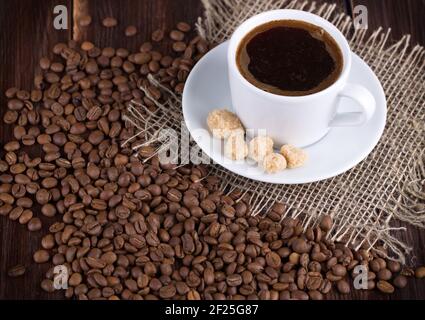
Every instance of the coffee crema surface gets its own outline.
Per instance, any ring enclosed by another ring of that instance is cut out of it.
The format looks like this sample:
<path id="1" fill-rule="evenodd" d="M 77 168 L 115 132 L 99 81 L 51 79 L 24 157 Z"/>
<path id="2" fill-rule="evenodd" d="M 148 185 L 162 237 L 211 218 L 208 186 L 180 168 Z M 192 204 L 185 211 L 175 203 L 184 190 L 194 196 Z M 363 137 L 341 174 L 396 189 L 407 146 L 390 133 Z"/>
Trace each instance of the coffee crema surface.
<path id="1" fill-rule="evenodd" d="M 343 58 L 341 50 L 336 42 L 323 28 L 303 21 L 293 20 L 275 20 L 259 26 L 252 30 L 241 42 L 237 51 L 237 67 L 245 79 L 255 86 L 263 90 L 274 94 L 288 96 L 303 96 L 319 92 L 331 86 L 340 76 L 343 66 Z"/>

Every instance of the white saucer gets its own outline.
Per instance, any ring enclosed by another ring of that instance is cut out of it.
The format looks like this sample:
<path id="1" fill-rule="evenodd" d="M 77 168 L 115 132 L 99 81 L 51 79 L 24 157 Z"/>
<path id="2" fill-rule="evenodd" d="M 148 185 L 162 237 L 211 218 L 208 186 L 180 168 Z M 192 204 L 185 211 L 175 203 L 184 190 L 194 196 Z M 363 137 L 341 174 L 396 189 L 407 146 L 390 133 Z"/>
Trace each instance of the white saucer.
<path id="1" fill-rule="evenodd" d="M 376 100 L 376 111 L 372 119 L 365 125 L 358 127 L 332 128 L 328 134 L 320 141 L 304 149 L 308 153 L 309 159 L 305 166 L 297 169 L 288 169 L 275 174 L 267 174 L 255 164 L 246 161 L 235 162 L 223 157 L 222 142 L 214 138 L 208 132 L 206 121 L 209 112 L 215 109 L 222 108 L 232 110 L 226 58 L 228 43 L 225 42 L 212 50 L 197 63 L 187 79 L 183 95 L 183 111 L 185 122 L 192 137 L 203 151 L 215 162 L 235 173 L 245 177 L 260 181 L 279 184 L 298 184 L 315 182 L 336 176 L 350 169 L 366 158 L 379 141 L 385 126 L 387 109 L 385 95 L 381 85 L 375 74 L 363 60 L 353 53 L 353 59 L 349 82 L 361 84 L 370 90 Z M 341 102 L 340 110 L 347 111 L 357 111 L 358 107 L 350 100 L 343 98 Z"/>

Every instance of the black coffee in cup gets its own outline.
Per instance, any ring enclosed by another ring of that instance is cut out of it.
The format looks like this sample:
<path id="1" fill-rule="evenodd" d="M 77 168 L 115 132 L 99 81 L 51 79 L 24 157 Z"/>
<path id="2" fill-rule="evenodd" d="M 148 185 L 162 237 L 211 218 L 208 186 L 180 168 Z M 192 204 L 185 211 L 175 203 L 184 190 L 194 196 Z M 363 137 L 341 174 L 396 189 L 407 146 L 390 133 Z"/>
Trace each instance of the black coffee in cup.
<path id="1" fill-rule="evenodd" d="M 320 92 L 333 84 L 340 76 L 343 66 L 343 58 L 341 50 L 335 40 L 321 27 L 300 20 L 277 20 L 259 26 L 252 30 L 240 43 L 237 53 L 237 63 L 240 73 L 253 85 L 263 90 L 274 94 L 288 96 L 302 96 Z"/>

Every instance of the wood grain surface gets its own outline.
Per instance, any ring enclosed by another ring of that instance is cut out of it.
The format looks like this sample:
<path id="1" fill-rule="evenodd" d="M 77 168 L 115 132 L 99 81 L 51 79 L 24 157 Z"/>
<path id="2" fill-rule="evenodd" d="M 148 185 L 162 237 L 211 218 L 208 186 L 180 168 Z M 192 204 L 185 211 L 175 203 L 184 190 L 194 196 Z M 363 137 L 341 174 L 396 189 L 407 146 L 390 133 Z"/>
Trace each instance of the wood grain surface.
<path id="1" fill-rule="evenodd" d="M 425 45 L 425 25 L 424 21 L 425 13 L 425 0 L 350 0 L 352 5 L 353 6 L 360 5 L 364 5 L 367 7 L 369 16 L 368 21 L 369 29 L 374 30 L 381 26 L 385 29 L 392 28 L 391 36 L 393 40 L 398 39 L 405 34 L 410 34 L 412 37 L 412 44 L 418 44 Z"/>
<path id="2" fill-rule="evenodd" d="M 38 62 L 41 57 L 47 55 L 54 44 L 60 41 L 68 41 L 72 35 L 70 30 L 56 31 L 53 27 L 53 9 L 56 5 L 65 4 L 60 0 L 45 0 L 41 1 L 21 0 L 17 1 L 1 1 L 0 6 L 0 57 L 0 115 L 2 119 L 6 108 L 6 99 L 3 93 L 7 88 L 15 86 L 19 88 L 28 89 L 32 88 L 34 76 L 40 71 Z M 36 214 L 43 220 L 43 230 L 31 233 L 23 226 L 4 217 L 0 217 L 0 298 L 7 299 L 36 299 L 47 298 L 46 294 L 40 289 L 40 280 L 44 272 L 48 269 L 48 265 L 37 265 L 32 262 L 32 253 L 39 248 L 42 235 L 46 233 L 51 222 L 40 214 Z M 8 278 L 6 273 L 8 268 L 19 263 L 26 265 L 28 269 L 24 277 L 14 279 Z M 2 146 L 12 139 L 12 127 L 6 125 L 1 121 L 0 141 Z M 56 293 L 55 297 L 62 297 L 61 293 Z"/>
<path id="3" fill-rule="evenodd" d="M 200 0 L 59 0 L 2 0 L 0 4 L 0 90 L 0 114 L 2 118 L 6 108 L 6 100 L 3 93 L 9 87 L 15 86 L 25 89 L 30 89 L 35 75 L 39 72 L 38 59 L 45 55 L 49 56 L 51 49 L 56 42 L 74 39 L 79 41 L 88 39 L 98 46 L 124 47 L 135 50 L 145 41 L 150 40 L 151 31 L 161 28 L 169 32 L 178 21 L 186 21 L 193 24 L 202 13 L 202 6 Z M 31 233 L 24 226 L 0 216 L 0 299 L 59 299 L 63 297 L 62 293 L 47 294 L 40 289 L 40 282 L 49 265 L 37 265 L 32 262 L 32 253 L 39 248 L 40 239 L 54 219 L 44 218 L 40 213 L 36 213 L 43 221 L 43 230 Z M 425 27 L 423 21 L 425 14 L 425 0 L 349 0 L 348 9 L 357 4 L 365 4 L 369 12 L 369 28 L 373 29 L 378 26 L 391 27 L 395 39 L 406 33 L 412 34 L 412 41 L 425 45 Z M 345 296 L 330 294 L 327 298 L 334 299 L 425 299 L 425 281 L 410 280 L 408 287 L 390 296 L 385 296 L 375 292 L 365 292 L 355 291 Z M 425 231 L 408 226 L 408 231 L 399 235 L 400 239 L 407 241 L 413 248 L 412 263 L 425 265 Z M 69 26 L 68 30 L 54 30 L 53 25 L 53 8 L 57 5 L 66 5 L 68 9 Z M 23 277 L 15 279 L 7 277 L 7 269 L 19 263 L 26 265 L 28 270 Z M 10 141 L 12 137 L 11 127 L 0 123 L 0 145 Z M 115 16 L 119 23 L 116 28 L 106 29 L 100 25 L 105 16 Z M 94 18 L 90 27 L 81 28 L 78 24 L 79 16 L 89 14 Z M 135 25 L 138 29 L 138 34 L 131 38 L 124 37 L 124 28 L 129 25 Z M 342 10 L 346 10 L 345 0 L 333 0 Z M 157 49 L 164 50 L 168 48 L 168 43 L 160 45 Z"/>

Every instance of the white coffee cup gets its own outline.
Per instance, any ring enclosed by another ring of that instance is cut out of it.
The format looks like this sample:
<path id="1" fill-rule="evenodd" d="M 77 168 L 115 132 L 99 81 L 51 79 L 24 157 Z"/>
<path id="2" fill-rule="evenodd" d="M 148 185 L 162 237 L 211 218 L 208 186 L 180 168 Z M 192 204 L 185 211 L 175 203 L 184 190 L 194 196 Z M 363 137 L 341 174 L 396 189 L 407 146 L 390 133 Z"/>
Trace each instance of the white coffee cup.
<path id="1" fill-rule="evenodd" d="M 248 19 L 237 28 L 231 37 L 228 52 L 228 62 L 229 78 L 233 107 L 246 129 L 263 130 L 274 140 L 276 145 L 291 144 L 299 147 L 303 147 L 313 144 L 325 136 L 332 127 L 351 126 L 359 126 L 369 121 L 375 111 L 375 100 L 372 94 L 364 87 L 358 84 L 347 83 L 352 63 L 351 52 L 348 42 L 341 32 L 332 24 L 326 20 L 314 14 L 298 10 L 289 10 L 285 9 L 265 12 Z M 343 69 L 337 81 L 327 88 L 319 92 L 303 96 L 283 96 L 267 92 L 253 85 L 243 77 L 238 68 L 236 58 L 237 50 L 239 45 L 246 35 L 256 27 L 271 21 L 286 19 L 304 21 L 321 27 L 332 36 L 341 49 L 343 57 Z M 337 113 L 341 96 L 354 100 L 361 108 L 361 112 L 355 112 Z"/>

